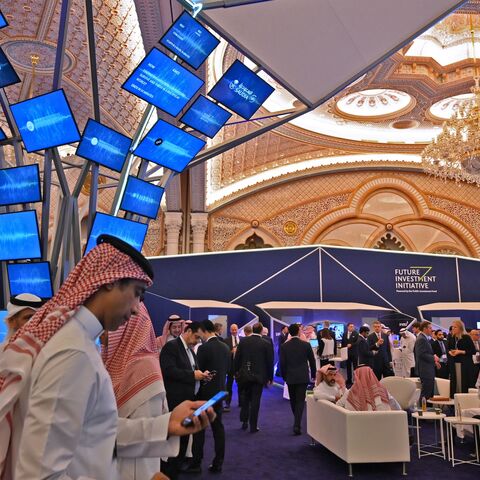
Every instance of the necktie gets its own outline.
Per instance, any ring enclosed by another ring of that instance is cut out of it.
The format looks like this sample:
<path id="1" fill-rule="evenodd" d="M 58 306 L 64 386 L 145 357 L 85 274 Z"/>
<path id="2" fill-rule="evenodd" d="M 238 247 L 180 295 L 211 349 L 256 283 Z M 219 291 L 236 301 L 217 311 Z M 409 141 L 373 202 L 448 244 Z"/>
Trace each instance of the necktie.
<path id="1" fill-rule="evenodd" d="M 439 342 L 441 347 L 442 355 L 445 355 L 446 351 L 445 353 L 445 346 L 443 342 L 444 341 L 441 341 Z"/>
<path id="2" fill-rule="evenodd" d="M 232 336 L 233 342 L 233 347 L 236 347 L 237 345 L 237 339 L 235 335 L 233 338 Z"/>

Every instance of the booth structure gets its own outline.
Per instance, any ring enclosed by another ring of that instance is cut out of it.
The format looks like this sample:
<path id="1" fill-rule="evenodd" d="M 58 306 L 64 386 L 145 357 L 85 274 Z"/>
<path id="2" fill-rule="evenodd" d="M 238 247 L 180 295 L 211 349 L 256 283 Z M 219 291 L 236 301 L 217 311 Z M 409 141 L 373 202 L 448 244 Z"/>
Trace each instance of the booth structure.
<path id="1" fill-rule="evenodd" d="M 161 335 L 164 322 L 170 315 L 175 314 L 179 315 L 183 319 L 197 321 L 210 320 L 215 323 L 221 323 L 223 326 L 223 337 L 229 336 L 229 327 L 233 324 L 237 324 L 241 332 L 246 325 L 254 323 L 259 320 L 256 315 L 246 308 L 240 305 L 214 300 L 172 299 L 161 297 L 151 294 L 146 297 L 145 302 L 149 311 L 157 336 Z"/>
<path id="2" fill-rule="evenodd" d="M 466 327 L 476 329 L 480 328 L 480 302 L 438 302 L 419 306 L 418 309 L 421 320 L 429 320 L 434 324 L 439 326 L 439 328 L 448 329 L 454 319 L 463 321 Z"/>

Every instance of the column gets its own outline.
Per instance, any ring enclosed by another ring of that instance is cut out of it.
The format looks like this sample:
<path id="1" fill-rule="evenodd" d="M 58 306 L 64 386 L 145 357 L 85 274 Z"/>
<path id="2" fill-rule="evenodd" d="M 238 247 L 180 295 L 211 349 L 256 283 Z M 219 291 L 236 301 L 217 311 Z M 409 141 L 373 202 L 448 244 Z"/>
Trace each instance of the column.
<path id="1" fill-rule="evenodd" d="M 182 225 L 182 212 L 166 212 L 164 216 L 164 221 L 166 233 L 166 242 L 165 255 L 174 255 L 179 253 L 178 247 L 179 243 L 179 238 L 180 232 Z"/>
<path id="2" fill-rule="evenodd" d="M 193 253 L 201 253 L 205 251 L 205 236 L 208 224 L 208 213 L 201 212 L 199 213 L 191 213 L 191 225 L 193 237 Z"/>

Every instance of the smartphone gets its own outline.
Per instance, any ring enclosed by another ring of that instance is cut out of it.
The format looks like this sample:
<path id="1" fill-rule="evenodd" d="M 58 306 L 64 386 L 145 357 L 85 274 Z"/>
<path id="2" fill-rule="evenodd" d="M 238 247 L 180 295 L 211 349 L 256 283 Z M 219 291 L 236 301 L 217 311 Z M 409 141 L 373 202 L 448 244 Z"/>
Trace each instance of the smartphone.
<path id="1" fill-rule="evenodd" d="M 194 416 L 198 417 L 201 413 L 217 403 L 223 399 L 228 395 L 228 391 L 220 391 L 215 395 L 207 401 L 200 407 L 194 411 L 190 417 L 186 417 L 182 422 L 181 425 L 187 427 L 193 425 L 192 417 Z"/>

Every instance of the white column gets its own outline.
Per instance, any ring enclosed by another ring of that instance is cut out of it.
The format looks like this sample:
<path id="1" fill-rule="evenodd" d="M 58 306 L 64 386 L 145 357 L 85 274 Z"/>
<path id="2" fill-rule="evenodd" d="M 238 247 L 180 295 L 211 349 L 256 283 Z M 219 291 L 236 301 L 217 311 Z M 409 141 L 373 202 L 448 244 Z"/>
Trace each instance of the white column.
<path id="1" fill-rule="evenodd" d="M 166 233 L 166 242 L 165 255 L 174 255 L 179 253 L 178 247 L 179 243 L 179 237 L 182 224 L 182 212 L 166 212 L 164 217 L 164 221 Z"/>
<path id="2" fill-rule="evenodd" d="M 193 253 L 201 253 L 205 251 L 205 236 L 208 224 L 208 213 L 191 213 L 191 225 L 193 236 Z"/>

